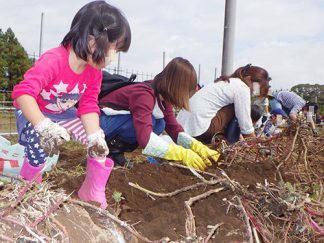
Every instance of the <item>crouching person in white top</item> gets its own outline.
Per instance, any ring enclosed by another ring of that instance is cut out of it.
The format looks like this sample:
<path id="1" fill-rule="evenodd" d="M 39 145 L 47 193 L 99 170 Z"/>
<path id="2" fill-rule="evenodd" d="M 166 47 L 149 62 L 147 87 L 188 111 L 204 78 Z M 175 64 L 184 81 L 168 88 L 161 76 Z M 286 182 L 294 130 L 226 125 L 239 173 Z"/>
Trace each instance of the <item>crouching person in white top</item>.
<path id="1" fill-rule="evenodd" d="M 210 143 L 214 135 L 220 133 L 224 134 L 229 143 L 234 143 L 238 141 L 241 134 L 245 137 L 255 137 L 254 129 L 251 117 L 251 94 L 257 95 L 266 96 L 269 88 L 269 83 L 270 79 L 267 71 L 260 67 L 249 65 L 238 68 L 231 76 L 222 76 L 213 83 L 208 84 L 194 94 L 189 101 L 190 111 L 181 110 L 177 116 L 177 120 L 183 127 L 186 132 L 197 139 L 205 143 Z"/>

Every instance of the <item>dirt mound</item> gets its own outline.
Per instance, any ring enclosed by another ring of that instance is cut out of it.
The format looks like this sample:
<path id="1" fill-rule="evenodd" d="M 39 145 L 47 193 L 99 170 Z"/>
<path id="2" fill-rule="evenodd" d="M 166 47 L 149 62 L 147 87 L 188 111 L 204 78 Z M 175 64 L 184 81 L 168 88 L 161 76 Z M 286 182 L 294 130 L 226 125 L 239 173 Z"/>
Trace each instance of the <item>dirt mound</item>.
<path id="1" fill-rule="evenodd" d="M 90 207 L 85 209 L 86 205 L 82 202 L 78 205 L 78 201 L 70 199 L 61 189 L 55 191 L 48 182 L 44 182 L 40 185 L 20 183 L 10 184 L 1 187 L 0 194 L 1 199 L 0 204 L 1 211 L 0 212 L 0 241 L 3 242 L 138 242 L 135 236 L 125 231 L 124 228 L 117 224 L 111 219 L 103 216 L 99 214 L 97 209 Z"/>
<path id="2" fill-rule="evenodd" d="M 324 152 L 323 148 L 324 136 L 317 138 L 311 136 L 300 128 L 284 136 L 267 140 L 248 140 L 233 146 L 220 148 L 225 156 L 219 164 L 209 168 L 206 172 L 196 172 L 172 163 L 154 164 L 148 163 L 148 159 L 138 149 L 126 156 L 135 163 L 133 169 L 115 168 L 110 177 L 106 193 L 109 206 L 109 212 L 117 217 L 119 226 L 125 227 L 126 222 L 141 235 L 137 235 L 140 242 L 156 241 L 164 237 L 179 242 L 235 242 L 250 241 L 269 242 L 273 241 L 284 242 L 319 242 L 324 233 L 324 201 L 323 190 L 324 168 Z M 85 148 L 75 143 L 68 143 L 62 150 L 59 163 L 53 170 L 45 175 L 43 179 L 53 184 L 55 190 L 64 189 L 73 199 L 77 199 L 77 192 L 85 177 Z M 107 214 L 100 213 L 89 206 L 85 206 L 94 228 L 102 226 Z M 71 239 L 83 242 L 77 231 L 69 235 Z M 136 242 L 135 238 L 130 238 L 123 232 L 126 242 Z M 102 242 L 94 237 L 91 242 Z M 67 213 L 62 206 L 63 215 Z M 107 239 L 103 242 L 112 242 Z"/>
<path id="3" fill-rule="evenodd" d="M 193 175 L 188 169 L 172 166 L 168 164 L 156 165 L 157 164 L 143 163 L 136 163 L 132 169 L 119 168 L 114 170 L 110 177 L 107 189 L 107 199 L 111 210 L 118 212 L 121 219 L 131 224 L 142 234 L 153 240 L 157 240 L 167 236 L 173 240 L 186 239 L 185 223 L 186 219 L 185 202 L 191 198 L 206 192 L 213 188 L 222 187 L 221 183 L 212 186 L 202 185 L 188 191 L 183 192 L 171 197 L 165 197 L 149 196 L 144 192 L 129 186 L 130 182 L 141 186 L 151 191 L 159 193 L 168 193 L 194 184 L 201 183 L 200 179 Z M 246 240 L 245 227 L 237 210 L 228 211 L 228 204 L 226 200 L 232 199 L 235 195 L 230 188 L 225 187 L 225 189 L 195 203 L 192 207 L 195 218 L 198 236 L 207 237 L 210 226 L 223 223 L 214 239 L 215 242 L 232 242 Z M 84 178 L 84 172 L 85 160 L 73 159 L 83 157 L 83 151 L 66 149 L 62 151 L 60 162 L 55 170 L 48 175 L 48 179 L 54 182 L 58 187 L 64 188 L 68 193 L 74 192 L 71 197 L 76 197 L 76 193 Z M 255 184 L 264 182 L 264 177 L 271 181 L 275 181 L 276 168 L 268 162 L 261 162 L 254 164 L 235 164 L 229 168 L 224 165 L 210 167 L 207 172 L 220 177 L 222 168 L 232 180 L 237 181 L 253 191 Z M 117 193 L 121 193 L 121 202 L 117 203 L 112 197 Z M 135 158 L 142 151 L 138 150 L 127 155 L 130 158 Z M 207 181 L 213 177 L 204 175 Z M 144 155 L 140 159 L 145 160 Z"/>

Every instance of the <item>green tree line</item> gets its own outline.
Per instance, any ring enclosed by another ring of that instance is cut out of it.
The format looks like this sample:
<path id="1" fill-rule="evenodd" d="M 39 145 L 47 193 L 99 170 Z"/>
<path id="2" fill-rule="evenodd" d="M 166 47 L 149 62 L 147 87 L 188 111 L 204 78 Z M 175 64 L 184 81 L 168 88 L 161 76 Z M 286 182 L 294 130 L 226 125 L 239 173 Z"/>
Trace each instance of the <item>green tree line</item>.
<path id="1" fill-rule="evenodd" d="M 5 90 L 10 91 L 13 89 L 14 85 L 21 81 L 25 72 L 32 66 L 33 60 L 29 58 L 27 53 L 23 47 L 19 42 L 11 28 L 8 28 L 6 32 L 4 32 L 0 28 L 0 90 Z"/>
<path id="2" fill-rule="evenodd" d="M 291 90 L 292 91 L 296 93 L 302 97 L 307 101 L 309 102 L 313 102 L 315 101 L 315 97 L 317 97 L 317 102 L 319 106 L 321 113 L 324 114 L 324 85 L 316 84 L 299 84 L 292 87 Z"/>

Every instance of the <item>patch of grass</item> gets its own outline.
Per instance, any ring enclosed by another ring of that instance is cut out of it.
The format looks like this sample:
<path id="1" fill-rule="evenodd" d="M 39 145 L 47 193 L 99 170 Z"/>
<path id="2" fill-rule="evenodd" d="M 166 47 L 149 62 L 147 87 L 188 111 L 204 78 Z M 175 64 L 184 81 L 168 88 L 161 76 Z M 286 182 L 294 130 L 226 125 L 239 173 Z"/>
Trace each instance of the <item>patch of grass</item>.
<path id="1" fill-rule="evenodd" d="M 71 168 L 72 169 L 68 171 L 70 176 L 77 177 L 81 176 L 85 174 L 85 169 L 83 165 L 79 164 L 78 165 Z"/>
<path id="2" fill-rule="evenodd" d="M 78 165 L 70 167 L 69 169 L 63 168 L 56 166 L 53 171 L 47 172 L 53 175 L 60 175 L 64 174 L 69 176 L 67 177 L 79 177 L 85 174 L 85 167 L 80 164 L 78 164 Z"/>
<path id="3" fill-rule="evenodd" d="M 64 143 L 64 148 L 66 149 L 70 149 L 74 150 L 76 149 L 80 149 L 84 147 L 84 145 L 83 145 L 79 142 L 77 141 L 71 140 Z"/>
<path id="4" fill-rule="evenodd" d="M 16 135 L 8 135 L 10 136 L 5 136 L 6 139 L 12 143 L 10 144 L 14 144 L 18 143 L 18 136 Z"/>
<path id="5" fill-rule="evenodd" d="M 16 132 L 16 119 L 14 113 L 11 111 L 0 111 L 0 133 L 12 132 Z"/>

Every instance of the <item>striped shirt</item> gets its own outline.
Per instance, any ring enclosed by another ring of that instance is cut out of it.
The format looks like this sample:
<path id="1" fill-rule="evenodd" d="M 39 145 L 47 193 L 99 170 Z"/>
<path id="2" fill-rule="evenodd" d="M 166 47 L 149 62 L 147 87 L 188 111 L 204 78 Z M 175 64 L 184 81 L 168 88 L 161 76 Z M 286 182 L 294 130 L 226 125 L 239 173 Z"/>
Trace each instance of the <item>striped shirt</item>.
<path id="1" fill-rule="evenodd" d="M 302 110 L 303 107 L 305 106 L 306 102 L 305 100 L 295 93 L 291 91 L 278 91 L 280 92 L 276 93 L 273 95 L 276 100 L 280 102 L 283 107 L 283 108 L 290 110 L 290 114 L 293 113 L 297 113 Z"/>
<path id="2" fill-rule="evenodd" d="M 78 117 L 77 116 L 77 110 L 73 108 L 72 108 L 70 109 L 69 109 L 63 113 L 59 114 L 55 114 L 47 113 L 43 112 L 44 116 L 50 119 L 54 122 L 56 122 L 60 125 L 66 129 L 67 129 L 71 136 L 72 140 L 81 142 L 83 144 L 87 144 L 87 135 L 80 118 Z M 27 120 L 22 113 L 21 110 L 16 110 L 15 114 L 16 116 L 18 134 L 19 142 L 20 144 L 24 145 L 28 142 L 26 137 L 25 130 L 26 125 L 28 122 Z"/>
<path id="3" fill-rule="evenodd" d="M 83 144 L 87 144 L 87 135 L 80 118 L 78 117 L 74 118 L 76 119 L 60 121 L 57 123 L 66 129 L 67 129 L 71 136 L 72 140 L 81 142 Z"/>

